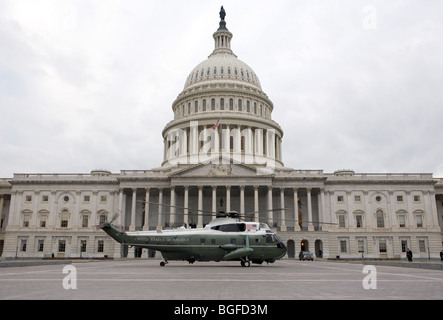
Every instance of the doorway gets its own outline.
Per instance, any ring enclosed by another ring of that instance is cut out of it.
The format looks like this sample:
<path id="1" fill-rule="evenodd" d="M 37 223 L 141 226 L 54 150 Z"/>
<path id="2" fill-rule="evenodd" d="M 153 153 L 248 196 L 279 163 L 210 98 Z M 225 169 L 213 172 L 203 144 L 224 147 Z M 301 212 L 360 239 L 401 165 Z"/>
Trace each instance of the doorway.
<path id="1" fill-rule="evenodd" d="M 295 258 L 295 244 L 294 240 L 288 240 L 287 243 L 287 250 L 288 258 Z"/>
<path id="2" fill-rule="evenodd" d="M 303 239 L 302 241 L 301 239 L 300 248 L 301 248 L 300 251 L 309 251 L 309 241 L 305 239 Z"/>
<path id="3" fill-rule="evenodd" d="M 315 242 L 315 253 L 316 257 L 321 258 L 323 257 L 323 247 L 322 240 L 318 239 Z"/>

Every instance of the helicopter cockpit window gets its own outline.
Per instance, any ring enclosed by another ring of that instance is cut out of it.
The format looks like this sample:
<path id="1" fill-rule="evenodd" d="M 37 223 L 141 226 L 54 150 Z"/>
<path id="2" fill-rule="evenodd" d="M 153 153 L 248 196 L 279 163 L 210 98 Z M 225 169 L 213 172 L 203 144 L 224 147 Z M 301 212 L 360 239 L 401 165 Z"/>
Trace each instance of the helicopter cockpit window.
<path id="1" fill-rule="evenodd" d="M 278 243 L 282 242 L 280 238 L 274 233 L 272 234 L 266 234 L 266 243 Z"/>
<path id="2" fill-rule="evenodd" d="M 246 230 L 246 224 L 244 223 L 235 223 L 233 224 L 228 224 L 218 225 L 211 228 L 211 229 L 220 231 L 225 232 L 241 232 Z"/>

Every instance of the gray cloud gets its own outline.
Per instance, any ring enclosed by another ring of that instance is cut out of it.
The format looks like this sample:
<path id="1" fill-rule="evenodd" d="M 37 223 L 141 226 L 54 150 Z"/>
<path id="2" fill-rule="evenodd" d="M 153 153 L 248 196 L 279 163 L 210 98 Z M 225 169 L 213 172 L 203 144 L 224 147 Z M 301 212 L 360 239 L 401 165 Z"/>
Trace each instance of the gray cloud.
<path id="1" fill-rule="evenodd" d="M 174 117 L 170 106 L 182 89 L 189 72 L 213 51 L 212 34 L 218 26 L 219 4 L 201 0 L 189 2 L 175 1 L 70 1 L 42 1 L 3 1 L 0 5 L 0 142 L 3 150 L 0 159 L 0 177 L 9 177 L 18 172 L 87 172 L 98 167 L 116 172 L 122 169 L 150 169 L 161 165 L 163 153 L 162 129 Z M 252 67 L 260 79 L 263 89 L 274 103 L 273 117 L 284 130 L 283 159 L 286 166 L 303 169 L 323 169 L 328 172 L 348 167 L 359 172 L 430 172 L 443 177 L 443 152 L 441 147 L 443 108 L 443 40 L 442 3 L 429 1 L 424 5 L 415 1 L 343 1 L 339 2 L 321 1 L 227 1 L 222 3 L 227 11 L 227 26 L 234 35 L 232 47 L 238 57 Z M 368 14 L 364 9 L 367 5 L 376 10 L 376 29 L 367 29 L 364 24 Z"/>

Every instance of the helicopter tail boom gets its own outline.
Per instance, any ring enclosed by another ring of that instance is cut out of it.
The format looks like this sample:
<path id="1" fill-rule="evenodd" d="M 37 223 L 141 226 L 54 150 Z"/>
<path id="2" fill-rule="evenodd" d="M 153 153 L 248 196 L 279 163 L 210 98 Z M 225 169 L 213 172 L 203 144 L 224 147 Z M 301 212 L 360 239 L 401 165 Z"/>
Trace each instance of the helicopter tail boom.
<path id="1" fill-rule="evenodd" d="M 126 233 L 122 232 L 115 227 L 110 223 L 108 222 L 106 222 L 101 225 L 97 226 L 99 227 L 110 236 L 115 240 L 120 243 L 125 243 L 129 241 L 128 236 Z"/>

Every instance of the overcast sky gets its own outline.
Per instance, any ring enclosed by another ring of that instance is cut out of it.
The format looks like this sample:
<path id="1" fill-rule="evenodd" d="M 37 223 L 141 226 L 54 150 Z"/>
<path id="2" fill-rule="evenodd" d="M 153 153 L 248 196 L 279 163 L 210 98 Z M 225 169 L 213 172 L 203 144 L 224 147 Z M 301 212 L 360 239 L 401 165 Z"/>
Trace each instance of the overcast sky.
<path id="1" fill-rule="evenodd" d="M 273 118 L 283 129 L 283 159 L 285 166 L 296 169 L 322 169 L 326 172 L 344 169 L 370 173 L 430 173 L 443 178 L 443 1 L 307 0 L 243 1 L 173 0 L 0 0 L 0 178 L 10 178 L 15 173 L 87 173 L 95 169 L 106 169 L 116 173 L 128 169 L 152 169 L 160 166 L 163 160 L 162 128 L 174 118 L 171 107 L 193 68 L 208 57 L 214 47 L 212 35 L 218 28 L 220 6 L 224 4 L 228 29 L 233 33 L 232 48 L 235 54 L 255 71 L 265 92 L 274 104 Z"/>

